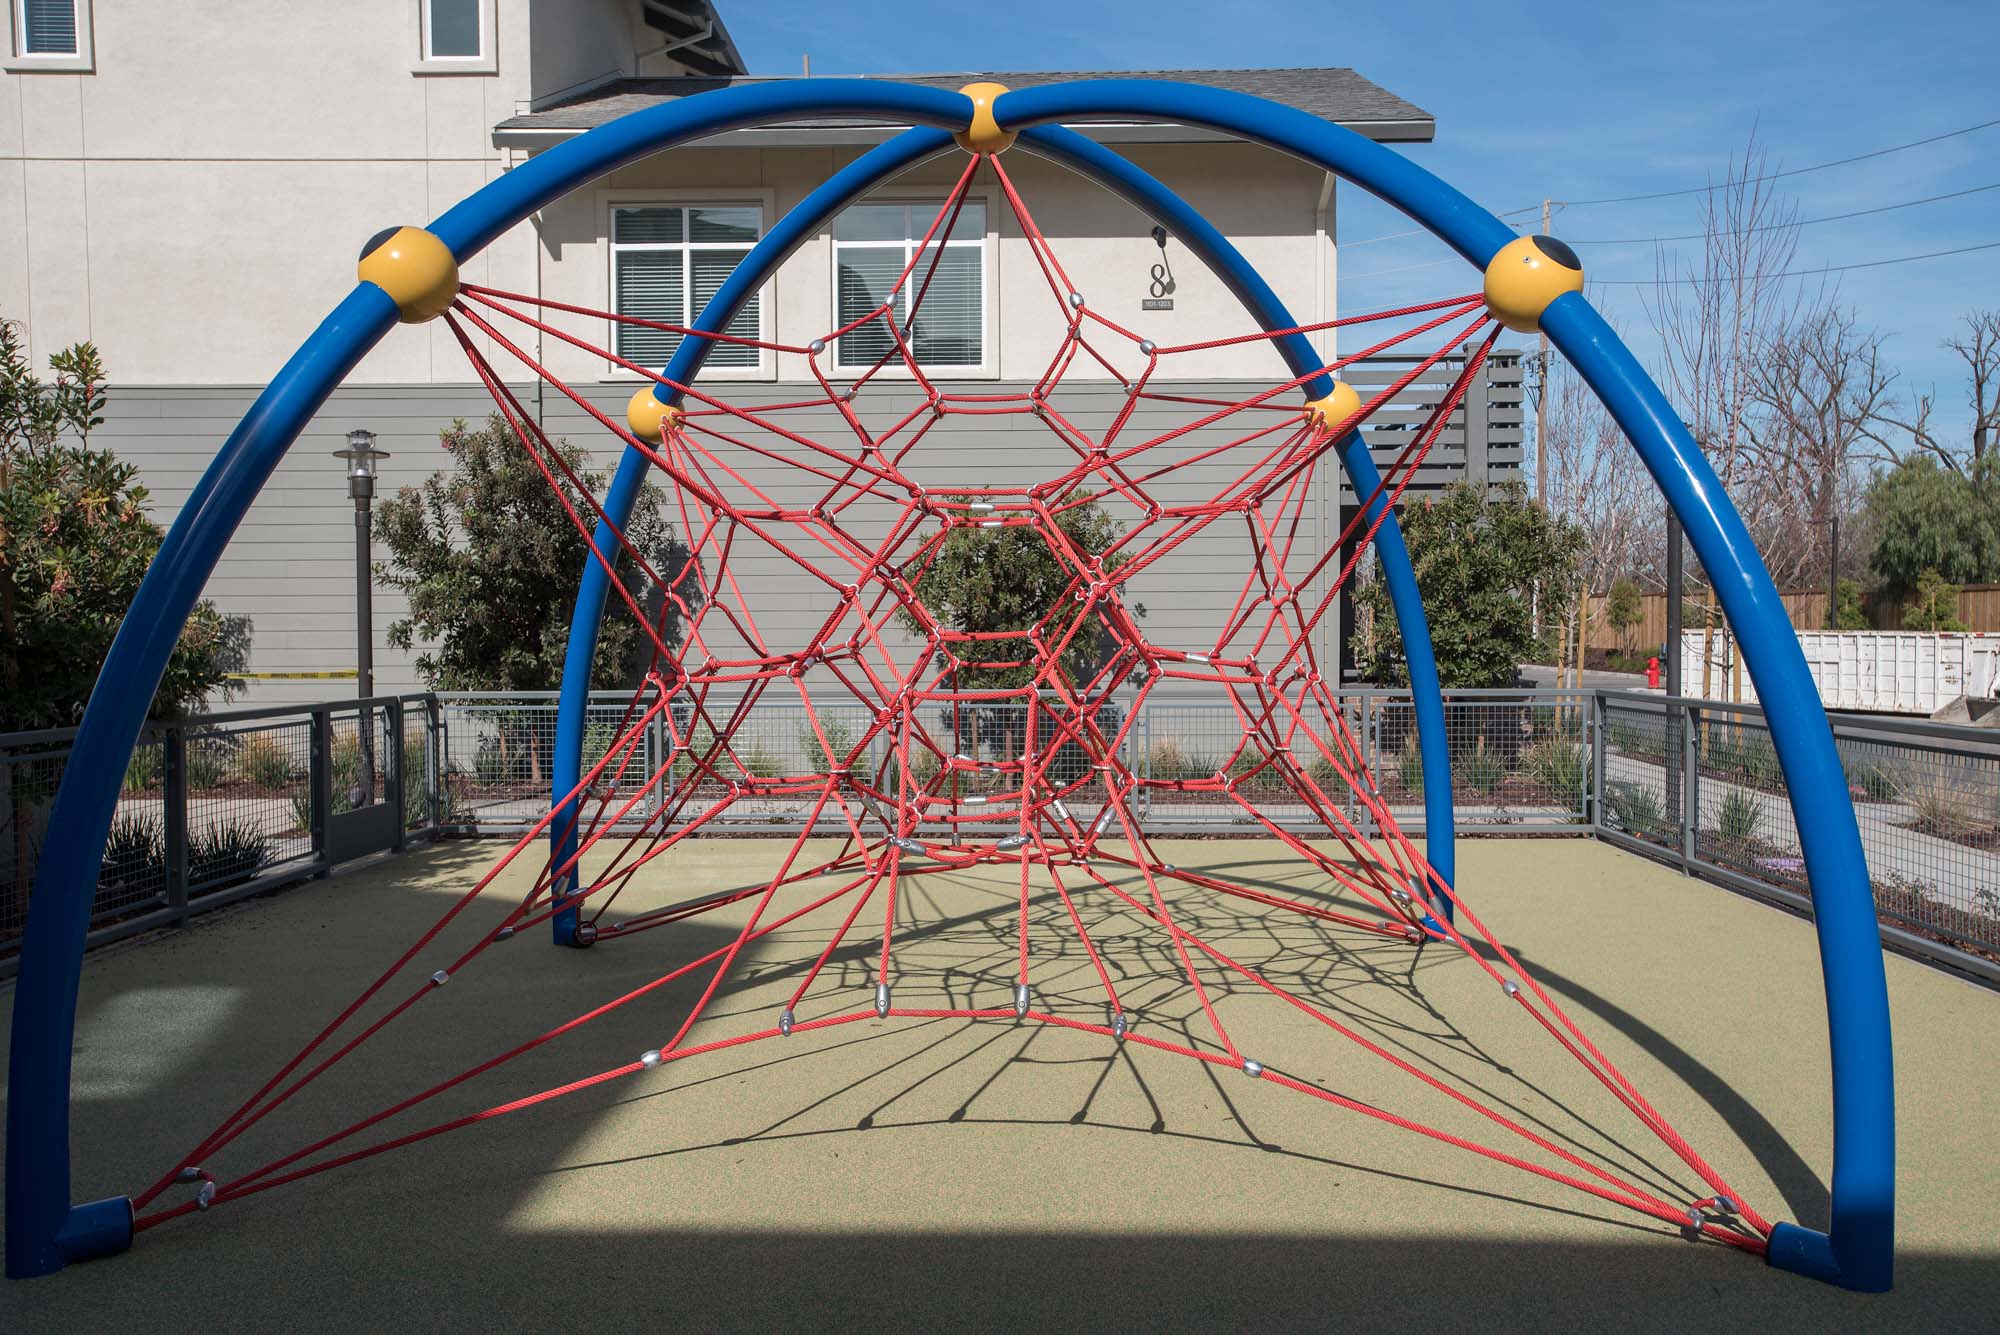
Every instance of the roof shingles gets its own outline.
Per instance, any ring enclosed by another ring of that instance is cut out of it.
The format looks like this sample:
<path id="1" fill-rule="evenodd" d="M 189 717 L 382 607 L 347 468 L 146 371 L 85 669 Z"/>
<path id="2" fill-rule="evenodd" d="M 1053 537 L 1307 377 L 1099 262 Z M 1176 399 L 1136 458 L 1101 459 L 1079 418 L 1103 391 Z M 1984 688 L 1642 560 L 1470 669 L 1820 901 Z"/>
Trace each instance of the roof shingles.
<path id="1" fill-rule="evenodd" d="M 990 80 L 1014 88 L 1080 80 L 1122 78 L 1171 80 L 1254 94 L 1384 139 L 1429 140 L 1435 127 L 1431 115 L 1351 69 L 1329 68 L 916 74 L 862 76 L 956 90 L 973 81 Z M 774 82 L 772 77 L 683 77 L 625 78 L 499 123 L 495 131 L 573 132 L 591 129 L 624 115 L 666 101 L 734 85 Z M 819 125 L 844 123 L 816 121 Z"/>

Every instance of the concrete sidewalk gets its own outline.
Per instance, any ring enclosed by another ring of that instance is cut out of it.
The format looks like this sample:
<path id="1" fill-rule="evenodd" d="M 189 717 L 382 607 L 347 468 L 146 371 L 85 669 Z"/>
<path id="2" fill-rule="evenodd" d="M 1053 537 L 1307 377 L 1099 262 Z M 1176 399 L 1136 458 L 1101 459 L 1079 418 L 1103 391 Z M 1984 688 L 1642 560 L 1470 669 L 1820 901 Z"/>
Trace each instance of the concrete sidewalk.
<path id="1" fill-rule="evenodd" d="M 2000 1102 L 1985 1095 L 2000 1062 L 2000 995 L 1892 956 L 1901 1128 L 1899 1289 L 1871 1298 L 1827 1289 L 1578 1192 L 1228 1069 L 1073 1031 L 1007 1022 L 889 1019 L 750 1044 L 619 1080 L 149 1230 L 130 1254 L 0 1288 L 0 1330 L 75 1330 L 1134 1329 L 1602 1330 L 1661 1326 L 1773 1330 L 1993 1328 L 2000 1281 Z M 1822 992 L 1810 925 L 1591 840 L 1487 840 L 1462 845 L 1462 892 L 1588 1032 L 1749 1202 L 1773 1218 L 1823 1225 L 1830 1133 Z M 75 1073 L 78 1198 L 138 1190 L 221 1119 L 465 888 L 503 846 L 456 842 L 307 887 L 89 961 Z M 1197 891 L 1173 897 L 1184 926 L 1413 1063 L 1669 1200 L 1707 1192 L 1463 955 L 1392 943 Z M 227 1180 L 729 941 L 742 907 L 581 953 L 524 936 L 484 955 L 213 1162 Z M 1009 1005 L 1016 948 L 1017 881 L 951 872 L 907 881 L 896 908 L 897 1006 Z M 1526 1145 L 1257 988 L 1203 971 L 1218 1015 L 1243 1052 L 1298 1078 L 1511 1151 Z M 357 1146 L 620 1065 L 668 1039 L 706 982 L 698 973 L 356 1138 Z M 1215 1041 L 1164 935 L 1070 886 L 1139 1031 L 1186 1044 Z M 847 909 L 842 900 L 753 946 L 689 1042 L 768 1027 Z M 1029 933 L 1037 1006 L 1102 1022 L 1102 986 L 1057 897 L 1037 883 Z M 661 861 L 630 910 L 769 875 L 781 841 L 703 840 Z M 885 906 L 874 899 L 800 1008 L 801 1020 L 868 1007 Z M 1161 846 L 1170 859 L 1308 895 L 1322 890 L 1269 841 L 1209 840 Z M 400 998 L 501 915 L 529 878 L 511 871 L 384 995 Z"/>

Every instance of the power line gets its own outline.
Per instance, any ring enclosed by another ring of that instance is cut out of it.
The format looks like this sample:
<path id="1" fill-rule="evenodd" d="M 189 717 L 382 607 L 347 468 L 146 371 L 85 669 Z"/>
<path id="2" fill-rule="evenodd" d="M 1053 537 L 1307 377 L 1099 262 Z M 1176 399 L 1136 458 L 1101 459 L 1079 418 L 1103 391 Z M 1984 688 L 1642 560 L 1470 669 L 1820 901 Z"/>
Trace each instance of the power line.
<path id="1" fill-rule="evenodd" d="M 1433 235 L 1428 228 L 1419 227 L 1403 231 L 1337 243 L 1342 247 L 1346 248 L 1422 235 Z M 1495 214 L 1494 216 L 1503 219 L 1537 211 L 1542 206 L 1538 203 Z"/>
<path id="2" fill-rule="evenodd" d="M 1790 177 L 1863 161 L 1950 139 L 2000 124 L 2000 117 L 1914 141 L 1813 165 L 1689 188 L 1598 199 L 1562 201 L 1569 207 L 1595 206 L 1669 198 L 1706 193 L 1712 190 Z"/>
<path id="3" fill-rule="evenodd" d="M 1588 200 L 1555 201 L 1564 207 L 1583 207 L 1672 198 L 1705 193 L 1717 189 L 1790 177 L 1863 161 L 1958 137 L 2000 124 L 2000 117 L 1920 139 L 1844 158 L 1757 176 L 1674 190 Z M 1339 243 L 1349 247 L 1428 234 L 1428 228 L 1415 229 Z M 1540 205 L 1530 205 L 1495 215 L 1502 219 L 1535 211 Z M 1584 244 L 1625 244 L 1618 242 L 1585 242 Z M 1694 238 L 1656 238 L 1663 240 Z"/>
<path id="4" fill-rule="evenodd" d="M 1588 280 L 1600 285 L 1618 286 L 1700 285 L 1715 282 L 1742 282 L 1809 277 L 1854 270 L 1881 267 L 2000 248 L 2000 241 L 1906 256 L 1804 270 L 1796 270 L 1744 276 L 1726 275 L 1713 278 L 1690 278 L 1623 280 Z"/>
<path id="5" fill-rule="evenodd" d="M 1766 224 L 1727 233 L 1732 236 L 1850 219 L 1893 211 L 2000 189 L 2000 182 L 1932 196 L 1815 218 Z M 1631 245 L 1705 239 L 1708 233 L 1690 233 L 1674 235 L 1612 239 L 1583 239 L 1563 238 L 1568 244 L 1590 246 Z"/>

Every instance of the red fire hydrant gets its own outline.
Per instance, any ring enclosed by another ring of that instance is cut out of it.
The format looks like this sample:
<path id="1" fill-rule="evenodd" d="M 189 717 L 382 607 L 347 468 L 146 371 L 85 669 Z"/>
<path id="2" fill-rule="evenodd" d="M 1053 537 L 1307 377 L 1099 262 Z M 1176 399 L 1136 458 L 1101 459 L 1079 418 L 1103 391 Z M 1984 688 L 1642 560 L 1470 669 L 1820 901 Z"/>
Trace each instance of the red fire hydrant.
<path id="1" fill-rule="evenodd" d="M 1648 659 L 1646 671 L 1648 689 L 1658 689 L 1661 684 L 1661 668 L 1659 656 L 1653 656 Z"/>

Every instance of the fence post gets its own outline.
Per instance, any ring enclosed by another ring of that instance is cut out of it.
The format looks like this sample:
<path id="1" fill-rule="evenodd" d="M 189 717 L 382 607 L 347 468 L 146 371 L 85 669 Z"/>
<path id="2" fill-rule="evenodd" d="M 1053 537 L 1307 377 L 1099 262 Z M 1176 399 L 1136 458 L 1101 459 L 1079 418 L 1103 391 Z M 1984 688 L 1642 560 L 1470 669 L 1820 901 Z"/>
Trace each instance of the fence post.
<path id="1" fill-rule="evenodd" d="M 1603 796 L 1605 789 L 1606 714 L 1607 710 L 1605 691 L 1600 687 L 1590 695 L 1590 706 L 1585 715 L 1587 757 L 1589 761 L 1585 775 L 1584 812 L 1587 824 L 1596 832 L 1603 828 Z"/>
<path id="2" fill-rule="evenodd" d="M 1137 767 L 1132 771 L 1148 781 L 1153 777 L 1150 770 L 1150 758 L 1153 753 L 1152 732 L 1153 711 L 1141 705 L 1142 715 L 1139 728 L 1132 729 L 1136 735 L 1143 729 L 1143 751 L 1137 758 Z M 1142 819 L 1150 818 L 1153 791 L 1149 786 L 1141 790 Z"/>
<path id="3" fill-rule="evenodd" d="M 331 805 L 331 728 L 330 711 L 326 705 L 319 705 L 311 710 L 309 783 L 310 793 L 311 844 L 314 858 L 319 865 L 316 875 L 324 877 L 330 870 L 326 838 L 326 833 Z"/>
<path id="4" fill-rule="evenodd" d="M 409 779 L 405 741 L 404 704 L 399 696 L 389 702 L 384 711 L 386 740 L 392 739 L 385 748 L 391 753 L 389 798 L 396 816 L 391 851 L 400 852 L 406 848 L 408 813 L 406 789 Z"/>
<path id="5" fill-rule="evenodd" d="M 440 835 L 445 817 L 445 785 L 444 738 L 442 704 L 435 692 L 425 695 L 425 715 L 427 834 L 434 839 Z"/>
<path id="6" fill-rule="evenodd" d="M 165 866 L 165 893 L 167 906 L 177 911 L 173 921 L 176 926 L 185 926 L 187 920 L 189 856 L 188 831 L 188 771 L 186 753 L 186 737 L 182 725 L 175 723 L 167 725 L 162 741 L 163 759 L 163 819 Z"/>
<path id="7" fill-rule="evenodd" d="M 1698 705 L 1686 704 L 1684 716 L 1679 717 L 1680 733 L 1678 753 L 1681 763 L 1680 828 L 1683 874 L 1690 874 L 1698 855 L 1697 833 L 1699 818 L 1698 760 L 1702 711 Z"/>
<path id="8" fill-rule="evenodd" d="M 1365 687 L 1358 695 L 1358 727 L 1357 738 L 1362 758 L 1368 773 L 1376 776 L 1378 790 L 1382 773 L 1376 713 L 1371 708 L 1372 695 Z M 1373 837 L 1376 832 L 1374 815 L 1371 809 L 1364 806 L 1358 812 L 1358 828 L 1364 836 Z"/>

